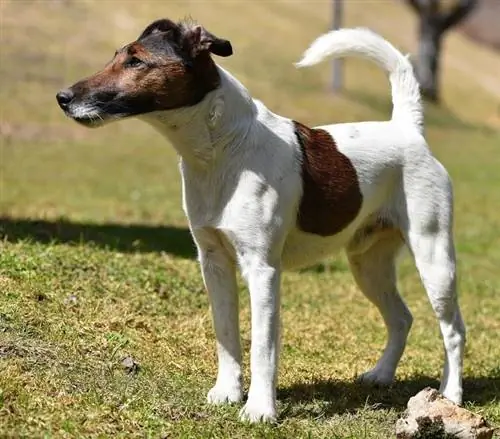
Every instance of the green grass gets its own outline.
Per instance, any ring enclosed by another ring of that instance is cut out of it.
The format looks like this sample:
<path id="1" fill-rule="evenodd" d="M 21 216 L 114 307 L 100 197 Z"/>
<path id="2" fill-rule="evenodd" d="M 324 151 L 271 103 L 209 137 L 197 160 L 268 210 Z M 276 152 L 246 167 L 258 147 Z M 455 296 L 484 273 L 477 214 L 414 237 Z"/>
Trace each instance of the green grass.
<path id="1" fill-rule="evenodd" d="M 343 255 L 301 272 L 285 274 L 282 284 L 283 343 L 279 381 L 279 423 L 274 426 L 241 424 L 237 419 L 238 406 L 213 408 L 205 404 L 205 396 L 215 379 L 216 363 L 211 316 L 181 206 L 177 159 L 171 147 L 148 127 L 133 120 L 89 131 L 65 119 L 55 104 L 55 91 L 103 65 L 118 46 L 135 38 L 148 22 L 164 14 L 176 18 L 191 13 L 219 36 L 232 39 L 236 54 L 223 63 L 273 110 L 308 123 L 387 118 L 390 110 L 388 84 L 374 65 L 350 60 L 346 66 L 346 93 L 336 97 L 324 92 L 329 76 L 328 64 L 308 71 L 295 71 L 291 65 L 314 37 L 328 27 L 329 2 L 239 2 L 169 2 L 162 9 L 157 2 L 31 2 L 13 1 L 0 4 L 2 18 L 0 62 L 1 85 L 0 225 L 0 437 L 273 437 L 384 438 L 393 436 L 394 425 L 409 397 L 428 385 L 437 387 L 442 364 L 441 341 L 432 311 L 409 258 L 403 257 L 399 285 L 416 320 L 393 387 L 384 390 L 357 385 L 355 376 L 375 364 L 386 338 L 381 318 L 354 285 Z M 453 177 L 456 195 L 456 237 L 459 261 L 461 306 L 469 330 L 465 362 L 465 406 L 485 416 L 494 425 L 500 426 L 500 211 L 500 137 L 495 112 L 500 101 L 451 64 L 444 64 L 444 108 L 428 107 L 426 121 L 429 142 Z M 368 25 L 391 36 L 394 15 L 399 26 L 412 22 L 410 13 L 398 2 L 348 2 L 347 25 Z M 475 67 L 485 75 L 500 58 L 454 35 L 450 40 L 448 60 L 473 52 Z M 241 282 L 241 323 L 248 386 L 248 350 L 250 343 L 248 293 Z M 396 34 L 391 38 L 408 50 L 405 39 Z"/>

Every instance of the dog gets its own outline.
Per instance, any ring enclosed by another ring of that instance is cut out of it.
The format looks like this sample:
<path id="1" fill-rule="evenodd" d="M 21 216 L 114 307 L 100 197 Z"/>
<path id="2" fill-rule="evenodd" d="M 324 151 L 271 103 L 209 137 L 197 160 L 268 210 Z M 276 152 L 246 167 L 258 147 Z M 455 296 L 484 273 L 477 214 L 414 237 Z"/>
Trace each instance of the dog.
<path id="1" fill-rule="evenodd" d="M 202 275 L 210 299 L 217 342 L 218 372 L 214 387 L 207 394 L 209 404 L 239 403 L 243 398 L 236 269 L 240 269 L 249 287 L 251 302 L 251 385 L 239 418 L 253 422 L 276 420 L 276 390 L 279 350 L 280 278 L 282 270 L 308 266 L 341 249 L 345 249 L 354 278 L 365 296 L 379 309 L 389 334 L 385 350 L 375 366 L 359 378 L 366 383 L 387 384 L 393 381 L 413 318 L 396 287 L 395 257 L 403 246 L 409 249 L 438 320 L 446 352 L 440 392 L 459 405 L 462 400 L 462 364 L 466 332 L 459 308 L 456 289 L 456 264 L 452 228 L 453 206 L 452 184 L 446 170 L 433 156 L 423 136 L 423 114 L 419 90 L 410 61 L 382 37 L 366 29 L 343 29 L 326 33 L 313 42 L 296 67 L 311 66 L 329 57 L 359 56 L 375 62 L 388 73 L 392 89 L 393 111 L 390 121 L 335 124 L 313 128 L 271 112 L 232 75 L 213 61 L 213 55 L 227 57 L 233 53 L 231 43 L 214 35 L 196 22 L 161 19 L 149 24 L 137 40 L 119 49 L 103 70 L 57 93 L 57 101 L 66 115 L 88 128 L 133 116 L 146 121 L 166 137 L 179 154 L 184 208 L 197 249 Z"/>

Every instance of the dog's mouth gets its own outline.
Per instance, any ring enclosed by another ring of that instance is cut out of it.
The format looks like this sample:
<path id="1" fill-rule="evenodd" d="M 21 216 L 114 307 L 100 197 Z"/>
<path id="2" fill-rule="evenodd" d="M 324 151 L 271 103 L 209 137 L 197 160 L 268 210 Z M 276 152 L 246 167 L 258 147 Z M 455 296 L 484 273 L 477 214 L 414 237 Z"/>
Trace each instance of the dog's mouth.
<path id="1" fill-rule="evenodd" d="M 85 95 L 77 94 L 70 88 L 59 92 L 56 97 L 60 107 L 64 112 L 66 116 L 72 119 L 81 125 L 92 128 L 102 126 L 107 123 L 127 117 L 132 115 L 127 100 L 118 97 L 116 91 L 97 92 L 92 94 Z"/>
<path id="2" fill-rule="evenodd" d="M 103 125 L 107 121 L 101 115 L 97 116 L 90 116 L 76 117 L 72 116 L 69 114 L 66 115 L 78 123 L 86 127 L 93 128 L 95 128 Z"/>
<path id="3" fill-rule="evenodd" d="M 72 114 L 68 111 L 65 111 L 65 115 L 79 124 L 86 127 L 91 128 L 97 128 L 102 126 L 110 122 L 110 118 L 106 115 L 95 112 L 91 114 L 82 115 L 78 115 Z"/>
<path id="4" fill-rule="evenodd" d="M 73 108 L 71 107 L 64 110 L 65 115 L 83 126 L 91 128 L 97 128 L 116 120 L 122 119 L 130 115 L 123 113 L 111 113 L 105 112 L 96 107 L 89 108 L 85 106 L 77 106 Z"/>

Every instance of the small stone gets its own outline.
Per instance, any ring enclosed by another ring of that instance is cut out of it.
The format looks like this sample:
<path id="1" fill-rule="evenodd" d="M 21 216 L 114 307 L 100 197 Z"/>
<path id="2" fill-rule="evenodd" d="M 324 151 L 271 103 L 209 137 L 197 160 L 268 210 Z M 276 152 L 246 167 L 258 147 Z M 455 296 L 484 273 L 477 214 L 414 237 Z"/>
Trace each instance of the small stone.
<path id="1" fill-rule="evenodd" d="M 64 304 L 68 306 L 74 306 L 78 304 L 78 299 L 76 295 L 72 294 L 70 295 L 64 299 Z"/>
<path id="2" fill-rule="evenodd" d="M 136 375 L 139 371 L 140 366 L 139 364 L 132 356 L 128 355 L 122 359 L 122 365 L 125 370 L 127 374 L 131 374 Z"/>
<path id="3" fill-rule="evenodd" d="M 437 390 L 427 387 L 409 400 L 405 414 L 396 422 L 396 439 L 492 439 L 494 429 L 490 427 L 484 418 L 458 406 L 441 395 Z"/>

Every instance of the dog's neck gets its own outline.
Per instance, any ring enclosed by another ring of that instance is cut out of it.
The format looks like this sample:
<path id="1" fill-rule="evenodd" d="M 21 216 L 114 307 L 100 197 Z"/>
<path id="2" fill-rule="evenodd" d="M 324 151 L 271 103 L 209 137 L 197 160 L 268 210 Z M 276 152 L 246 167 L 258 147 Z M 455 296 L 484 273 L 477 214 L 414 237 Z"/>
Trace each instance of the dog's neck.
<path id="1" fill-rule="evenodd" d="M 193 106 L 176 109 L 145 114 L 140 118 L 149 123 L 168 139 L 187 165 L 199 167 L 206 167 L 223 154 L 230 154 L 242 144 L 249 133 L 256 119 L 257 109 L 247 89 L 235 78 L 228 72 L 218 66 L 221 83 L 217 89 L 207 94 L 201 102 Z"/>

